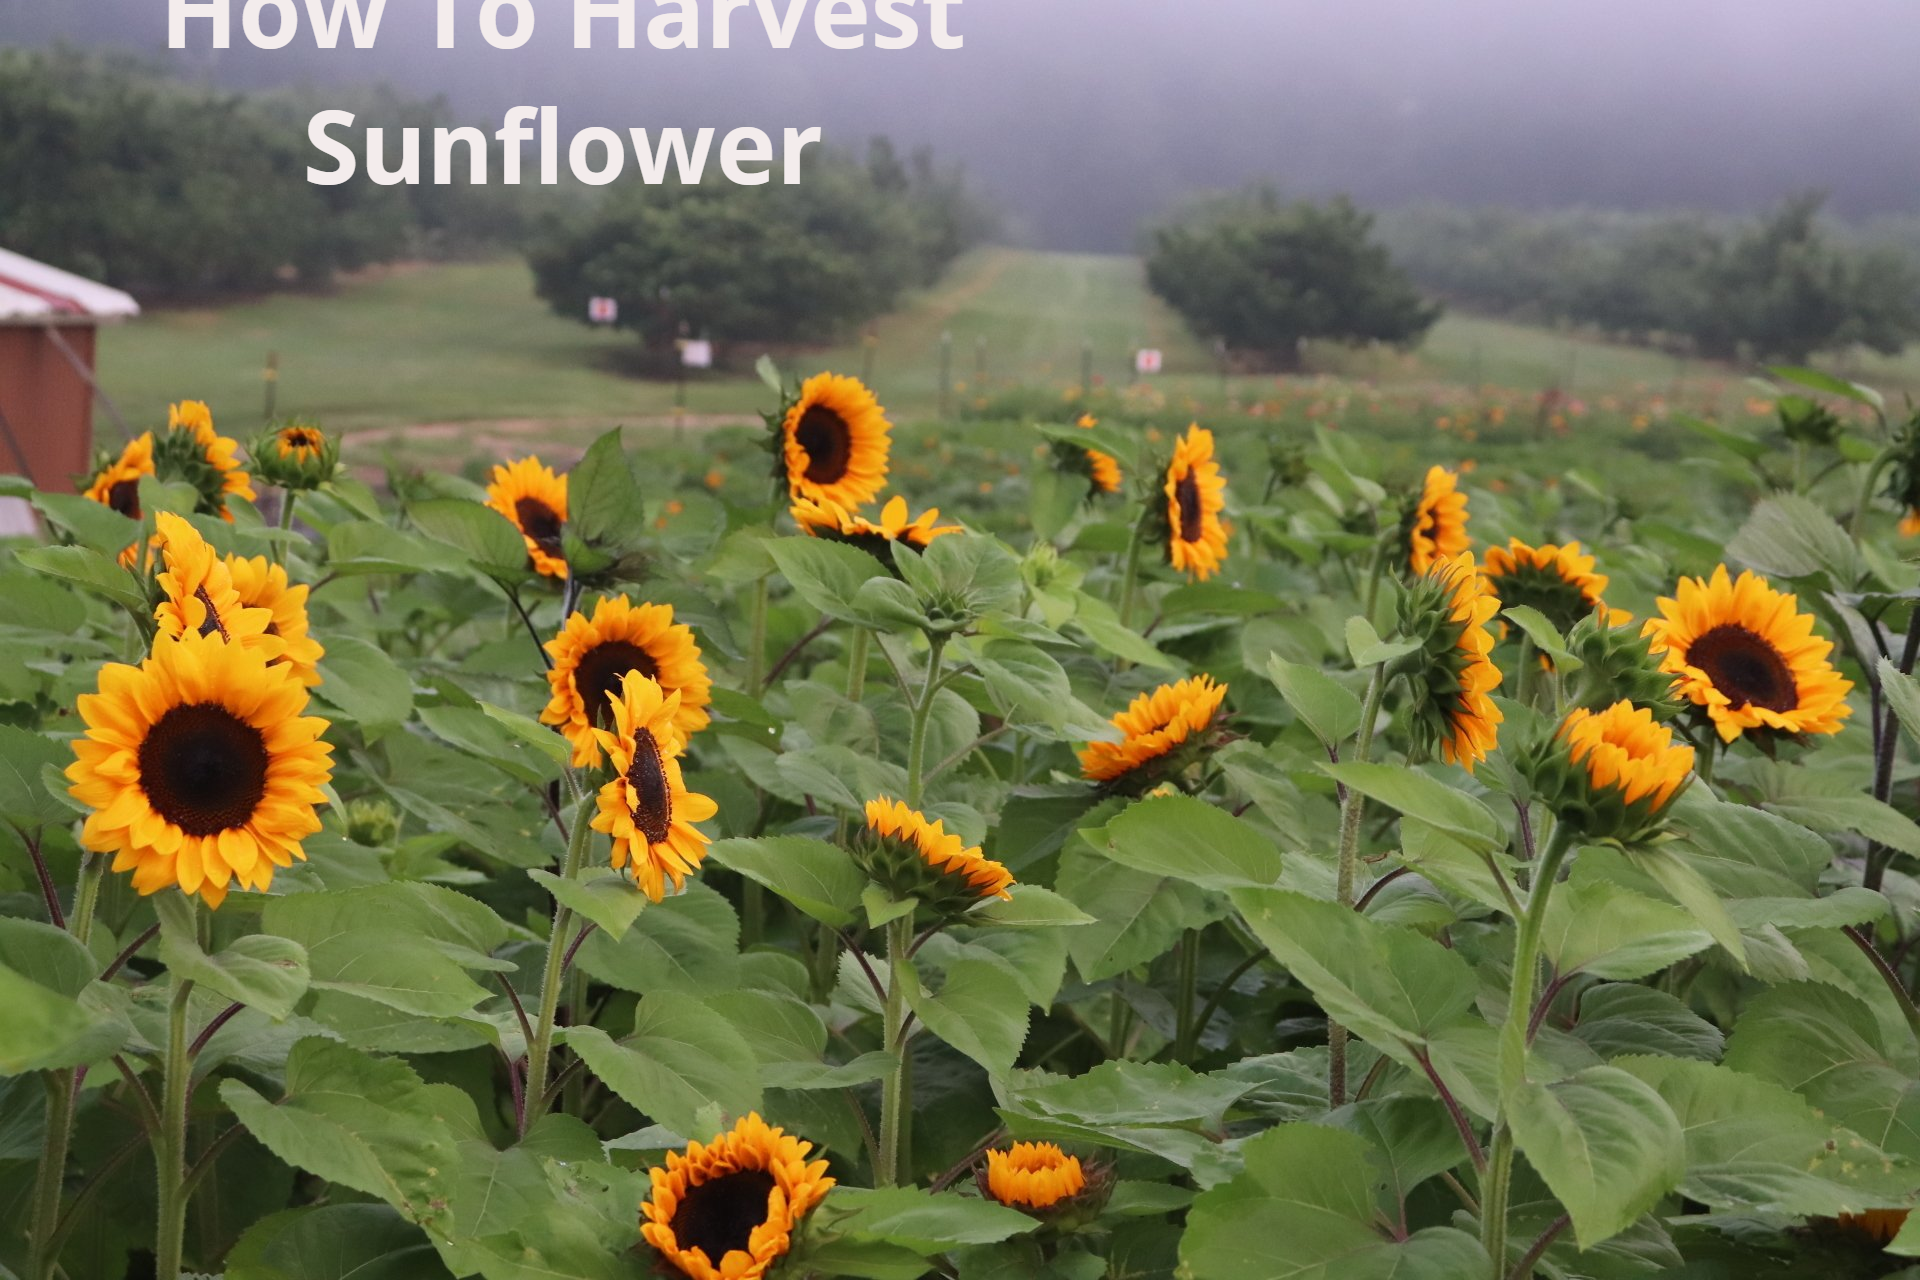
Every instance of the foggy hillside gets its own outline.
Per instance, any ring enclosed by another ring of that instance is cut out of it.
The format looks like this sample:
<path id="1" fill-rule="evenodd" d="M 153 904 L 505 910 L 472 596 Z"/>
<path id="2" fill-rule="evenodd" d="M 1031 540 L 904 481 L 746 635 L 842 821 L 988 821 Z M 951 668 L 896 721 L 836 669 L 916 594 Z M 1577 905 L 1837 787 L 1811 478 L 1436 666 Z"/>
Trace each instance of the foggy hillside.
<path id="1" fill-rule="evenodd" d="M 567 126 L 824 125 L 828 142 L 851 146 L 877 131 L 959 160 L 1004 204 L 1017 237 L 1055 248 L 1127 248 L 1141 225 L 1193 191 L 1272 177 L 1299 195 L 1343 190 L 1376 207 L 1422 202 L 1550 207 L 1757 209 L 1796 189 L 1826 188 L 1843 217 L 1920 210 L 1920 80 L 1911 71 L 1920 13 L 1908 0 L 1835 0 L 1818 6 L 1774 0 L 1620 0 L 1607 4 L 1539 4 L 1533 0 L 1355 0 L 1335 6 L 1298 0 L 1221 0 L 1175 5 L 1149 0 L 969 0 L 951 12 L 966 49 L 834 52 L 812 40 L 810 21 L 792 51 L 771 51 L 748 12 L 731 51 L 617 50 L 573 51 L 570 2 L 537 0 L 542 23 L 532 44 L 512 53 L 485 47 L 463 0 L 460 49 L 437 51 L 428 0 L 394 0 L 376 50 L 318 53 L 306 35 L 278 54 L 249 49 L 237 32 L 230 52 L 167 52 L 165 0 L 0 0 L 0 43 L 56 42 L 136 51 L 180 72 L 239 86 L 388 80 L 409 94 L 445 93 L 460 113 L 487 124 L 512 104 L 560 103 Z"/>

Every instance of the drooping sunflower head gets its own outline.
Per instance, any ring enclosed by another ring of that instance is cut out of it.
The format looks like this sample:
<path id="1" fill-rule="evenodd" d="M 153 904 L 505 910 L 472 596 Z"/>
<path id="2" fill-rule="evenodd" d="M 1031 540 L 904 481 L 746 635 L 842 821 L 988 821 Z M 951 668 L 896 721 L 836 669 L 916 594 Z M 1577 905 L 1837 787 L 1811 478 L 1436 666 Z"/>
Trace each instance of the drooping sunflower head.
<path id="1" fill-rule="evenodd" d="M 903 542 L 916 550 L 924 550 L 935 538 L 964 531 L 959 525 L 938 525 L 939 510 L 932 507 L 917 517 L 910 518 L 910 510 L 904 497 L 896 495 L 884 507 L 879 522 L 873 522 L 830 501 L 796 497 L 789 512 L 801 530 L 808 535 L 845 543 L 866 551 L 891 569 L 894 563 L 893 549 L 895 542 Z"/>
<path id="2" fill-rule="evenodd" d="M 888 474 L 890 422 L 871 391 L 857 379 L 823 372 L 804 383 L 796 399 L 788 405 L 780 425 L 781 452 L 778 473 L 784 476 L 792 497 L 832 503 L 851 512 L 876 499 Z"/>
<path id="3" fill-rule="evenodd" d="M 1089 497 L 1120 493 L 1123 483 L 1123 474 L 1118 459 L 1108 453 L 1092 447 L 1082 447 L 1066 440 L 1056 440 L 1052 449 L 1054 464 L 1063 472 L 1084 476 L 1089 484 Z M 1099 426 L 1099 420 L 1091 414 L 1083 414 L 1074 424 L 1080 429 L 1091 430 Z"/>
<path id="4" fill-rule="evenodd" d="M 156 536 L 162 568 L 155 581 L 164 594 L 154 613 L 160 634 L 174 638 L 187 634 L 207 634 L 261 652 L 270 661 L 280 659 L 287 650 L 287 640 L 273 631 L 274 617 L 269 609 L 245 603 L 238 593 L 229 561 L 222 558 L 189 521 L 173 512 L 156 513 Z"/>
<path id="5" fill-rule="evenodd" d="M 1410 511 L 1403 527 L 1409 568 L 1414 575 L 1424 575 L 1436 561 L 1453 559 L 1469 548 L 1467 495 L 1459 489 L 1457 473 L 1439 466 L 1432 466 L 1426 475 L 1421 492 Z"/>
<path id="6" fill-rule="evenodd" d="M 1587 838 L 1641 843 L 1657 833 L 1667 810 L 1690 780 L 1696 756 L 1693 747 L 1675 743 L 1672 730 L 1658 723 L 1650 710 L 1621 701 L 1598 712 L 1576 707 L 1562 722 L 1550 743 L 1528 753 L 1524 765 L 1537 795 L 1558 817 Z"/>
<path id="7" fill-rule="evenodd" d="M 685 743 L 677 726 L 679 694 L 664 694 L 656 681 L 634 670 L 622 676 L 619 696 L 611 700 L 612 728 L 595 731 L 599 746 L 611 762 L 614 773 L 598 792 L 592 828 L 612 837 L 611 864 L 617 869 L 631 866 L 636 883 L 656 903 L 665 897 L 669 882 L 676 893 L 704 859 L 709 839 L 692 824 L 712 818 L 718 807 L 709 797 L 686 791 L 679 759 Z"/>
<path id="8" fill-rule="evenodd" d="M 1077 1155 L 1070 1155 L 1051 1142 L 1015 1142 L 1010 1146 L 989 1151 L 972 1173 L 982 1195 L 1034 1217 L 1057 1221 L 1076 1209 L 1098 1209 L 1098 1205 L 1086 1201 L 1104 1201 L 1113 1184 L 1105 1164 L 1085 1167 Z"/>
<path id="9" fill-rule="evenodd" d="M 487 489 L 488 506 L 510 520 L 524 537 L 532 567 L 541 575 L 564 579 L 568 574 L 563 541 L 568 515 L 567 480 L 532 456 L 509 463 L 494 466 Z"/>
<path id="10" fill-rule="evenodd" d="M 226 501 L 231 497 L 252 501 L 256 496 L 248 473 L 239 466 L 239 445 L 234 439 L 217 434 L 211 412 L 205 402 L 189 401 L 169 406 L 169 431 L 155 443 L 156 472 L 162 480 L 183 480 L 192 485 L 199 496 L 197 511 L 233 520 Z"/>
<path id="11" fill-rule="evenodd" d="M 232 886 L 265 891 L 275 870 L 303 857 L 302 840 L 321 828 L 315 812 L 330 776 L 325 720 L 304 715 L 308 693 L 290 666 L 271 664 L 261 652 L 192 630 L 177 638 L 162 636 L 140 667 L 111 664 L 101 668 L 98 693 L 80 696 L 76 705 L 87 732 L 73 743 L 76 759 L 66 772 L 72 795 L 91 810 L 80 838 L 89 851 L 114 854 L 113 870 L 131 872 L 134 887 L 144 895 L 175 886 L 217 908 Z"/>
<path id="12" fill-rule="evenodd" d="M 1225 481 L 1215 456 L 1213 434 L 1195 424 L 1175 442 L 1174 454 L 1164 474 L 1165 516 L 1169 564 L 1201 582 L 1217 572 L 1227 553 L 1230 528 L 1223 520 Z"/>
<path id="13" fill-rule="evenodd" d="M 855 842 L 854 856 L 868 876 L 899 901 L 914 897 L 935 914 L 954 918 L 989 898 L 1007 899 L 1014 879 L 1004 866 L 984 857 L 979 846 L 966 846 L 959 836 L 945 831 L 942 821 L 932 820 L 902 802 L 882 797 L 865 805 L 866 828 L 862 838 Z"/>
<path id="14" fill-rule="evenodd" d="M 1503 677 L 1490 658 L 1496 640 L 1488 626 L 1501 607 L 1469 551 L 1435 562 L 1400 596 L 1399 629 L 1402 638 L 1420 644 L 1420 649 L 1398 661 L 1398 670 L 1407 677 L 1414 696 L 1414 728 L 1418 747 L 1470 770 L 1494 748 L 1503 714 L 1489 697 Z"/>
<path id="15" fill-rule="evenodd" d="M 276 638 L 283 648 L 279 660 L 291 666 L 303 684 L 313 688 L 323 682 L 317 667 L 325 652 L 323 646 L 311 636 L 307 608 L 309 588 L 306 584 L 291 585 L 285 568 L 259 556 L 247 558 L 228 555 L 224 561 L 236 599 L 243 610 L 263 610 L 269 615 L 264 634 Z"/>
<path id="16" fill-rule="evenodd" d="M 1506 548 L 1490 548 L 1484 557 L 1483 572 L 1504 607 L 1527 606 L 1538 610 L 1562 633 L 1602 604 L 1609 578 L 1595 572 L 1596 558 L 1584 552 L 1578 542 L 1531 546 L 1514 537 Z"/>
<path id="17" fill-rule="evenodd" d="M 1905 1225 L 1911 1211 L 1903 1209 L 1871 1209 L 1856 1213 L 1841 1213 L 1833 1221 L 1843 1231 L 1882 1245 L 1890 1244 Z"/>
<path id="18" fill-rule="evenodd" d="M 1222 723 L 1221 709 L 1228 687 L 1202 674 L 1140 694 L 1110 721 L 1121 736 L 1118 741 L 1092 742 L 1079 753 L 1083 776 L 1113 794 L 1139 795 L 1181 775 L 1216 743 Z"/>
<path id="19" fill-rule="evenodd" d="M 117 457 L 109 455 L 101 457 L 83 497 L 109 507 L 132 520 L 142 519 L 138 488 L 140 478 L 155 475 L 154 436 L 150 431 L 129 442 Z"/>
<path id="20" fill-rule="evenodd" d="M 1673 676 L 1676 693 L 1702 711 L 1725 743 L 1746 733 L 1796 736 L 1838 733 L 1851 710 L 1846 700 L 1852 686 L 1827 660 L 1833 645 L 1815 633 L 1815 617 L 1798 609 L 1796 596 L 1776 591 L 1764 578 L 1744 570 L 1736 581 L 1723 564 L 1707 579 L 1681 578 L 1674 596 L 1658 599 L 1659 617 L 1648 619 L 1643 630 L 1664 671 Z"/>
<path id="21" fill-rule="evenodd" d="M 295 419 L 269 427 L 251 446 L 249 454 L 255 472 L 263 481 L 290 491 L 312 491 L 332 478 L 338 464 L 339 446 L 317 423 Z"/>
<path id="22" fill-rule="evenodd" d="M 791 1250 L 793 1234 L 834 1185 L 825 1160 L 807 1161 L 814 1147 L 749 1114 L 707 1145 L 692 1141 L 684 1152 L 669 1152 L 666 1166 L 650 1170 L 651 1194 L 642 1205 L 642 1237 L 658 1252 L 662 1261 L 693 1280 L 759 1280 Z"/>
<path id="23" fill-rule="evenodd" d="M 628 673 L 637 673 L 654 681 L 665 696 L 676 699 L 673 726 L 683 741 L 708 725 L 712 683 L 690 627 L 675 623 L 672 606 L 646 603 L 635 606 L 625 595 L 599 599 L 590 618 L 579 611 L 570 616 L 560 633 L 545 645 L 554 662 L 548 673 L 551 697 L 541 716 L 542 723 L 558 726 L 571 744 L 574 767 L 596 767 L 604 757 L 595 731 L 609 728 Z"/>

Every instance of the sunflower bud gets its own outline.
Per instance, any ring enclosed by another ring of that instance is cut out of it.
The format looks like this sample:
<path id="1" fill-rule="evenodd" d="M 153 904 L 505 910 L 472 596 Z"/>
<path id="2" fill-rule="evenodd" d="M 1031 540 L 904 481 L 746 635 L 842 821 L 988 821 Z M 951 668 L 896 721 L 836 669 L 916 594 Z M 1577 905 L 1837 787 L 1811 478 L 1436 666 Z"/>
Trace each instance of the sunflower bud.
<path id="1" fill-rule="evenodd" d="M 1417 749 L 1470 770 L 1496 746 L 1498 727 L 1504 717 L 1488 696 L 1504 677 L 1490 659 L 1495 639 L 1487 624 L 1498 612 L 1501 604 L 1476 566 L 1471 551 L 1437 560 L 1400 595 L 1398 628 L 1401 638 L 1418 644 L 1420 648 L 1395 662 L 1393 673 L 1406 677 L 1414 696 L 1413 726 Z"/>
<path id="2" fill-rule="evenodd" d="M 1112 1163 L 1093 1159 L 1085 1162 L 1051 1142 L 1015 1142 L 1006 1148 L 989 1150 L 974 1166 L 975 1181 L 983 1197 L 1023 1213 L 1061 1231 L 1072 1231 L 1092 1224 L 1104 1209 L 1114 1186 Z"/>
<path id="3" fill-rule="evenodd" d="M 1673 691 L 1673 676 L 1665 671 L 1630 614 L 1600 606 L 1576 623 L 1566 635 L 1566 649 L 1583 663 L 1568 694 L 1568 704 L 1596 711 L 1619 700 L 1646 707 L 1662 723 L 1675 717 L 1681 706 Z"/>
<path id="4" fill-rule="evenodd" d="M 1776 412 L 1783 431 L 1790 441 L 1804 446 L 1833 446 L 1844 431 L 1844 424 L 1831 410 L 1801 396 L 1786 395 L 1780 397 L 1776 403 Z"/>
<path id="5" fill-rule="evenodd" d="M 399 826 L 397 813 L 390 802 L 380 799 L 358 799 L 348 802 L 345 808 L 348 838 L 356 844 L 376 848 L 392 843 L 398 833 Z"/>
<path id="6" fill-rule="evenodd" d="M 1916 408 L 1904 423 L 1892 448 L 1892 459 L 1888 467 L 1887 495 L 1905 512 L 1899 531 L 1907 537 L 1920 532 L 1920 408 Z"/>
<path id="7" fill-rule="evenodd" d="M 249 459 L 255 474 L 265 482 L 291 492 L 309 492 L 330 481 L 338 467 L 339 451 L 338 441 L 326 434 L 318 424 L 300 418 L 275 423 L 249 446 Z"/>
<path id="8" fill-rule="evenodd" d="M 1659 834 L 1668 808 L 1689 783 L 1696 756 L 1693 747 L 1674 744 L 1672 731 L 1656 722 L 1650 710 L 1621 701 L 1597 713 L 1580 707 L 1569 714 L 1551 738 L 1522 753 L 1522 766 L 1542 802 L 1564 823 L 1587 838 L 1631 844 L 1647 842 Z"/>
<path id="9" fill-rule="evenodd" d="M 1004 866 L 983 856 L 979 846 L 965 846 L 960 837 L 945 831 L 942 821 L 934 820 L 898 801 L 882 798 L 865 804 L 866 826 L 855 836 L 850 853 L 861 870 L 895 901 L 916 900 L 938 917 L 953 921 L 988 898 L 1008 899 L 1014 879 Z"/>

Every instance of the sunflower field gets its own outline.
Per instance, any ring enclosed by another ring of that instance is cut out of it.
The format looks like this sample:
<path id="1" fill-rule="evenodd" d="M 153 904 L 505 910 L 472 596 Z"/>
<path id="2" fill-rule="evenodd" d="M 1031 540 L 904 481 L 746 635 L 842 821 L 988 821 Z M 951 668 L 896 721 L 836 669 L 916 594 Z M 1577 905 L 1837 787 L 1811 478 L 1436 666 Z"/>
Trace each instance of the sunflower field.
<path id="1" fill-rule="evenodd" d="M 1920 1276 L 1920 878 L 1920 568 L 1920 414 L 1890 413 L 1872 390 L 1801 369 L 1772 370 L 1768 419 L 1586 441 L 1592 474 L 1440 432 L 1390 450 L 1316 420 L 1176 429 L 1115 404 L 1073 403 L 1047 421 L 896 428 L 866 386 L 831 373 L 795 382 L 766 362 L 765 453 L 724 475 L 698 440 L 631 451 L 611 432 L 564 472 L 525 457 L 484 476 L 350 470 L 321 423 L 276 422 L 243 448 L 190 400 L 65 494 L 3 482 L 50 530 L 0 557 L 0 1275 L 25 1280 L 448 1280 L 848 1277 L 1470 1280 Z"/>

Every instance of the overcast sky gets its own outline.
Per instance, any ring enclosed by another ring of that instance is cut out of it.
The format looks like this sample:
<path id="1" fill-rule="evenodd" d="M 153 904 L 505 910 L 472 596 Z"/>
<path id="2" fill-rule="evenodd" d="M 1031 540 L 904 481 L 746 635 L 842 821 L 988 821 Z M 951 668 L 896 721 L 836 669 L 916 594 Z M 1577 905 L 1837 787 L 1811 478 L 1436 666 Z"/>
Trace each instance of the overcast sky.
<path id="1" fill-rule="evenodd" d="M 487 49 L 473 24 L 481 0 L 461 0 L 461 48 L 434 49 L 433 0 L 394 0 L 376 50 L 318 54 L 305 34 L 284 52 L 168 53 L 164 0 L 0 0 L 0 43 L 72 42 L 144 51 L 184 72 L 242 85 L 386 80 L 412 95 L 446 94 L 460 113 L 488 123 L 513 104 L 561 103 L 565 127 L 695 125 L 825 126 L 828 142 L 854 146 L 875 131 L 965 162 L 1029 240 L 1064 247 L 1125 248 L 1139 227 L 1189 192 L 1267 178 L 1300 195 L 1345 191 L 1376 207 L 1418 202 L 1750 210 L 1806 187 L 1830 189 L 1841 214 L 1920 212 L 1920 0 L 968 0 L 950 12 L 965 49 L 831 52 L 804 31 L 791 50 L 771 51 L 750 12 L 741 14 L 733 50 L 617 50 L 574 51 L 570 0 L 534 0 L 541 20 L 533 43 L 513 53 Z"/>

